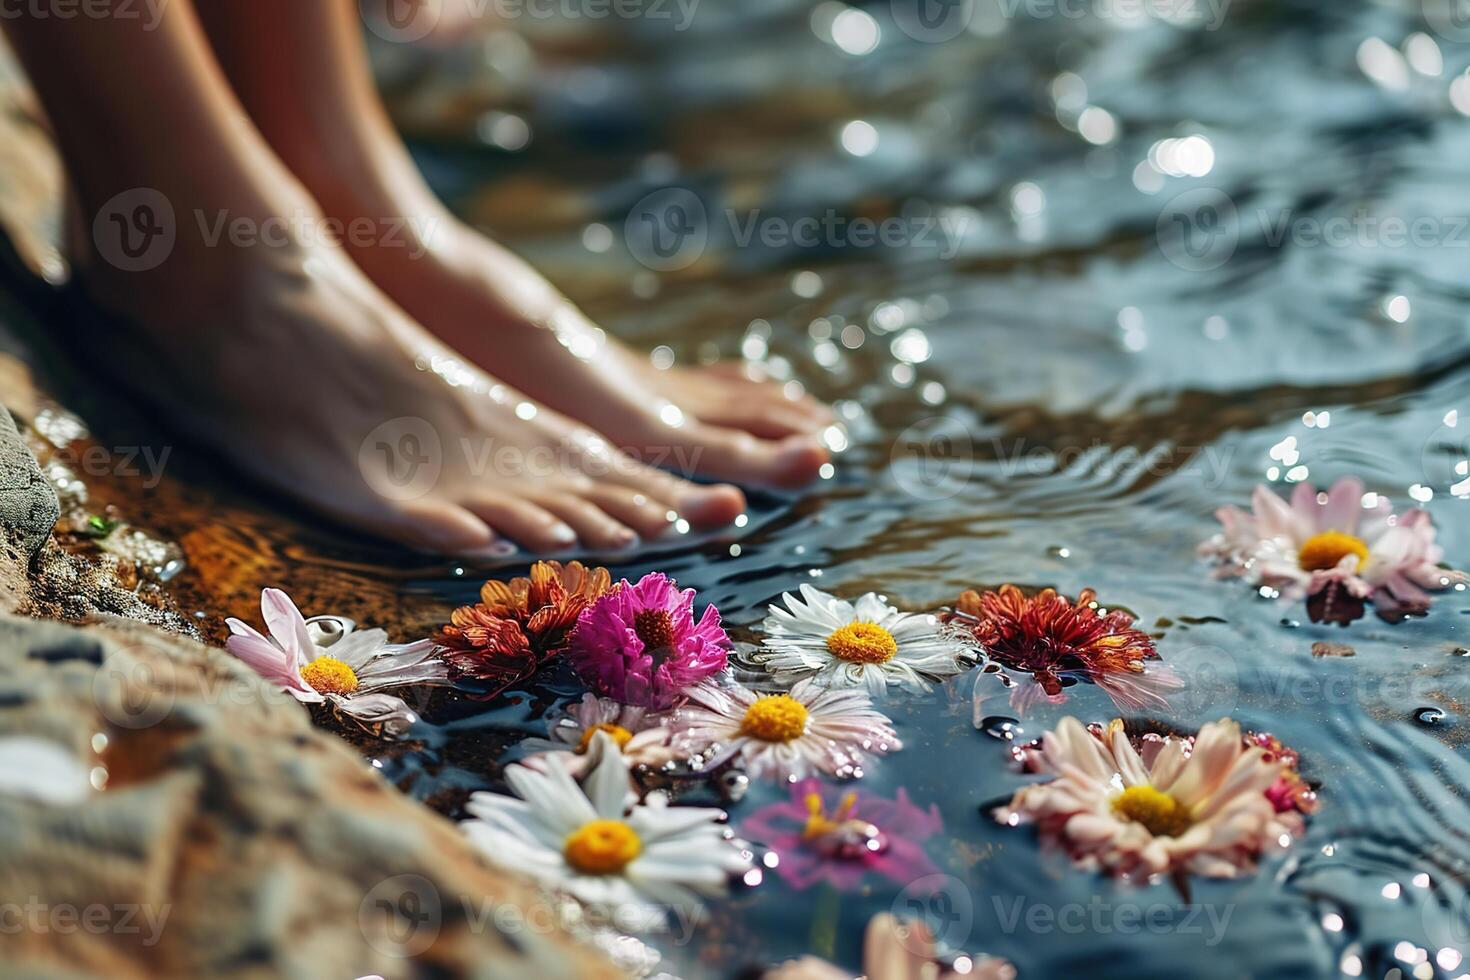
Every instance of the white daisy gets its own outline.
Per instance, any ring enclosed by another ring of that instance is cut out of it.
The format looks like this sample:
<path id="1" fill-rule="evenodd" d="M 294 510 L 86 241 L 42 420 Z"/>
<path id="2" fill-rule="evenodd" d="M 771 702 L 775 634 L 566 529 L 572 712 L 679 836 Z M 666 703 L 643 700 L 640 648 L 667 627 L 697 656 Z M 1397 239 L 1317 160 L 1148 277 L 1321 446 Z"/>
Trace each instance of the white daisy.
<path id="1" fill-rule="evenodd" d="M 581 778 L 593 758 L 589 750 L 597 732 L 606 732 L 630 766 L 659 767 L 672 760 L 677 754 L 669 744 L 670 732 L 664 725 L 667 718 L 640 706 L 626 705 L 587 692 L 581 699 L 553 713 L 548 722 L 549 739 L 527 738 L 520 745 L 532 753 L 523 763 L 534 768 L 543 768 L 552 754 L 556 755 L 574 777 Z"/>
<path id="2" fill-rule="evenodd" d="M 75 755 L 55 741 L 28 735 L 0 737 L 0 796 L 23 798 L 50 805 L 68 805 L 81 802 L 91 794 L 91 786 L 88 769 Z"/>
<path id="3" fill-rule="evenodd" d="M 810 679 L 797 682 L 787 694 L 763 694 L 740 687 L 717 687 L 706 682 L 687 691 L 688 702 L 676 711 L 670 723 L 674 746 L 682 752 L 698 753 L 714 749 L 709 765 L 716 765 L 738 754 L 751 775 L 794 781 L 821 772 L 841 777 L 860 777 L 867 753 L 881 754 L 902 748 L 888 718 L 873 708 L 869 695 L 853 689 L 830 689 Z"/>
<path id="4" fill-rule="evenodd" d="M 506 779 L 518 798 L 483 792 L 473 794 L 466 808 L 473 818 L 461 824 L 470 840 L 498 866 L 532 876 L 546 886 L 569 894 L 600 912 L 616 912 L 619 922 L 636 920 L 643 929 L 655 928 L 672 910 L 687 922 L 700 914 L 703 907 L 697 895 L 723 895 L 732 876 L 742 875 L 751 868 L 751 853 L 722 826 L 722 810 L 668 805 L 662 794 L 653 794 L 641 804 L 630 790 L 628 764 L 608 733 L 597 732 L 590 751 L 595 761 L 583 786 L 578 785 L 556 754 L 542 772 L 514 764 L 506 769 Z"/>
<path id="5" fill-rule="evenodd" d="M 226 620 L 232 634 L 227 640 L 226 649 L 301 703 L 329 703 L 367 726 L 380 726 L 391 735 L 403 734 L 417 718 L 401 698 L 385 693 L 385 689 L 416 684 L 449 684 L 445 665 L 437 656 L 435 643 L 427 639 L 404 645 L 389 644 L 381 629 L 356 630 L 352 621 L 337 617 L 314 617 L 308 622 L 285 592 L 266 588 L 262 594 L 262 615 L 269 632 L 268 638 L 236 618 Z"/>
<path id="6" fill-rule="evenodd" d="M 942 630 L 942 625 L 934 615 L 903 613 L 872 592 L 850 603 L 803 583 L 800 599 L 788 592 L 782 596 L 787 608 L 772 604 L 763 625 L 765 636 L 763 647 L 750 656 L 784 684 L 807 676 L 832 687 L 865 687 L 872 695 L 881 695 L 890 683 L 915 693 L 969 668 L 973 662 L 969 649 Z"/>

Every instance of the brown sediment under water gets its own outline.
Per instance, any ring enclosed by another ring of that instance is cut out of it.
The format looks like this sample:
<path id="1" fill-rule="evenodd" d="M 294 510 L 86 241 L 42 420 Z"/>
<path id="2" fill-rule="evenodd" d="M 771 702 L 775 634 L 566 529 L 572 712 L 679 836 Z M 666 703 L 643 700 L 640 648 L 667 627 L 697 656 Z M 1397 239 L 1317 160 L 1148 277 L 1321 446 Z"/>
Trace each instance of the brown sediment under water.
<path id="1" fill-rule="evenodd" d="M 1187 902 L 1171 884 L 1116 885 L 1040 849 L 1030 831 L 998 827 L 987 812 L 1024 782 L 1007 766 L 1009 738 L 1039 736 L 1065 714 L 1102 722 L 1118 713 L 1098 687 L 1073 685 L 1066 704 L 975 727 L 969 699 L 947 690 L 887 702 L 905 749 L 867 770 L 866 789 L 938 806 L 945 828 L 927 847 L 945 877 L 939 902 L 878 878 L 837 902 L 790 890 L 777 874 L 710 906 L 714 920 L 692 945 L 665 947 L 669 970 L 702 978 L 814 950 L 857 970 L 861 924 L 878 911 L 929 914 L 955 947 L 1008 957 L 1024 976 L 1255 975 L 1453 975 L 1470 946 L 1465 594 L 1440 593 L 1427 616 L 1392 625 L 1370 615 L 1348 627 L 1311 623 L 1301 603 L 1275 602 L 1237 581 L 1215 581 L 1195 554 L 1222 504 L 1245 505 L 1261 481 L 1280 492 L 1353 474 L 1397 506 L 1430 511 L 1451 564 L 1470 565 L 1466 493 L 1470 391 L 1466 315 L 1470 55 L 1417 5 L 1231 4 L 1220 23 L 982 13 L 961 37 L 915 37 L 883 4 L 870 10 L 879 40 L 868 52 L 866 22 L 834 28 L 835 4 L 699 12 L 684 31 L 646 21 L 478 35 L 447 51 L 379 50 L 395 111 L 433 183 L 461 213 L 534 261 L 606 328 L 668 363 L 744 357 L 834 403 L 845 426 L 836 470 L 803 494 L 753 497 L 748 526 L 611 565 L 618 577 L 663 570 L 719 607 L 738 643 L 755 643 L 767 604 L 804 583 L 848 597 L 875 590 L 905 610 L 937 610 L 964 589 L 1013 582 L 1128 608 L 1187 683 L 1156 720 L 1184 730 L 1227 714 L 1296 748 L 1322 802 L 1304 837 L 1249 878 L 1192 882 Z M 77 465 L 88 492 L 71 543 L 92 550 L 89 519 L 123 520 L 165 545 L 146 556 L 184 564 L 160 586 L 215 641 L 228 614 L 255 621 L 261 586 L 285 588 L 307 614 L 342 614 L 406 640 L 428 633 L 488 575 L 524 574 L 525 559 L 488 567 L 424 559 L 333 528 L 216 471 L 211 460 L 82 384 L 62 396 L 103 445 L 172 446 L 161 483 Z M 398 747 L 354 738 L 402 790 L 456 817 L 469 791 L 497 787 L 506 749 L 576 686 L 561 673 L 489 705 L 440 694 L 421 704 L 425 721 Z M 756 783 L 730 810 L 733 825 L 786 790 Z M 992 716 L 1011 715 L 998 683 Z M 864 245 L 868 226 L 898 237 Z M 689 798 L 723 800 L 713 785 Z"/>

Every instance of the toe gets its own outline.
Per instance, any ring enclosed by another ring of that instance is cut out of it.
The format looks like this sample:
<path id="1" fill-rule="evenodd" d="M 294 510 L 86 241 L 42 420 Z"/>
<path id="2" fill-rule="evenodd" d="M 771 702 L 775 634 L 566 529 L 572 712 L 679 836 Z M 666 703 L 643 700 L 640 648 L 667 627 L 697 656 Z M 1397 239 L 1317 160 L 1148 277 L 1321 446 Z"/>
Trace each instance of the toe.
<path id="1" fill-rule="evenodd" d="M 821 466 L 829 460 L 829 452 L 814 436 L 793 435 L 780 440 L 761 440 L 742 430 L 694 422 L 678 429 L 672 454 L 691 474 L 734 482 L 782 488 L 798 488 L 818 477 Z"/>
<path id="2" fill-rule="evenodd" d="M 536 553 L 548 553 L 563 552 L 575 547 L 578 541 L 577 532 L 559 516 L 529 500 L 506 494 L 484 494 L 465 501 L 465 507 L 497 532 L 519 543 L 523 548 Z"/>
<path id="3" fill-rule="evenodd" d="M 600 485 L 585 490 L 583 495 L 612 517 L 631 528 L 645 541 L 653 541 L 665 534 L 677 516 L 678 509 L 673 502 L 656 499 L 646 494 L 625 487 Z"/>
<path id="4" fill-rule="evenodd" d="M 620 456 L 622 464 L 608 469 L 598 477 L 604 487 L 613 485 L 632 491 L 653 501 L 669 505 L 663 512 L 665 522 L 669 511 L 688 521 L 692 528 L 711 529 L 727 526 L 746 510 L 745 494 L 732 485 L 701 485 L 635 461 L 628 457 Z M 661 458 L 676 455 L 671 447 L 665 447 Z M 688 460 L 696 454 L 680 450 Z"/>
<path id="5" fill-rule="evenodd" d="M 636 546 L 640 537 L 634 530 L 611 515 L 594 501 L 567 493 L 542 493 L 533 498 L 536 503 L 561 519 L 574 530 L 583 547 L 598 550 L 623 550 Z"/>
<path id="6" fill-rule="evenodd" d="M 467 556 L 487 553 L 505 544 L 482 519 L 463 507 L 447 502 L 432 500 L 414 500 L 396 503 L 383 515 L 377 529 L 383 535 L 415 549 L 442 555 Z"/>

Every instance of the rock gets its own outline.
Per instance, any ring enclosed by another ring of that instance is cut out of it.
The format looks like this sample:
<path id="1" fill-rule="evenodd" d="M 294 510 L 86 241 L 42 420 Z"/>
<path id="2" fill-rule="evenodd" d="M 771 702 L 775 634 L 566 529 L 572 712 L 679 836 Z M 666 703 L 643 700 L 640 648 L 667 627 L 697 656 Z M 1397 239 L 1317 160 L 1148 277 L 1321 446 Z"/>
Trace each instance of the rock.
<path id="1" fill-rule="evenodd" d="M 53 740 L 85 763 L 98 790 L 79 806 L 47 805 L 0 795 L 0 894 L 24 927 L 0 929 L 0 958 L 7 976 L 207 977 L 211 978 L 412 976 L 585 978 L 616 975 L 607 960 L 549 925 L 546 903 L 532 887 L 492 869 L 450 823 L 397 791 L 343 742 L 312 727 L 307 712 L 222 651 L 117 616 L 84 628 L 0 614 L 0 738 L 21 734 Z"/>
<path id="2" fill-rule="evenodd" d="M 9 413 L 0 407 L 0 528 L 24 553 L 27 562 L 35 556 L 49 536 L 60 512 L 58 499 L 54 490 L 42 475 L 35 459 L 23 441 Z"/>

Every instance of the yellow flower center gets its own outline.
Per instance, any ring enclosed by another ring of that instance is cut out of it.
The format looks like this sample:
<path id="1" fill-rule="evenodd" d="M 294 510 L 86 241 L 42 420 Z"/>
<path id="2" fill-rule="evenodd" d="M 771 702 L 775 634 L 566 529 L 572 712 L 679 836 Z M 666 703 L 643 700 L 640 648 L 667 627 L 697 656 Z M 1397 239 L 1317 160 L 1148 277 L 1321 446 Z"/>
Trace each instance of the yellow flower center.
<path id="1" fill-rule="evenodd" d="M 890 660 L 898 651 L 896 640 L 888 630 L 874 623 L 854 622 L 838 629 L 829 635 L 826 641 L 828 649 L 835 657 L 849 662 L 878 664 Z"/>
<path id="2" fill-rule="evenodd" d="M 336 658 L 322 655 L 300 669 L 302 678 L 311 688 L 322 694 L 348 695 L 354 693 L 359 688 L 359 680 L 356 674 L 348 664 Z"/>
<path id="3" fill-rule="evenodd" d="M 809 714 L 807 708 L 787 694 L 761 697 L 747 709 L 742 721 L 740 730 L 741 734 L 767 742 L 790 742 L 802 736 L 805 732 Z"/>
<path id="4" fill-rule="evenodd" d="M 568 836 L 564 844 L 564 856 L 569 865 L 582 873 L 592 875 L 605 875 L 618 874 L 641 853 L 642 845 L 637 833 L 625 823 L 618 820 L 598 819 L 586 824 Z"/>
<path id="5" fill-rule="evenodd" d="M 623 749 L 633 737 L 633 733 L 624 727 L 610 723 L 600 723 L 586 729 L 581 738 L 577 753 L 582 754 L 586 753 L 597 733 L 602 732 L 609 734 L 619 749 Z"/>
<path id="6" fill-rule="evenodd" d="M 848 792 L 842 799 L 839 804 L 830 815 L 824 811 L 821 797 L 816 793 L 808 793 L 804 799 L 808 815 L 802 834 L 804 840 L 811 841 L 840 830 L 846 822 L 850 820 L 856 801 L 856 793 Z"/>
<path id="7" fill-rule="evenodd" d="M 1147 785 L 1129 786 L 1111 804 L 1113 813 L 1121 818 L 1141 824 L 1156 836 L 1179 837 L 1193 824 L 1188 809 L 1169 794 Z"/>
<path id="8" fill-rule="evenodd" d="M 1358 559 L 1357 567 L 1361 568 L 1368 558 L 1369 550 L 1365 542 L 1354 536 L 1336 531 L 1325 531 L 1310 538 L 1299 548 L 1298 557 L 1300 569 L 1307 571 L 1327 570 L 1334 568 L 1346 555 L 1356 555 Z"/>

